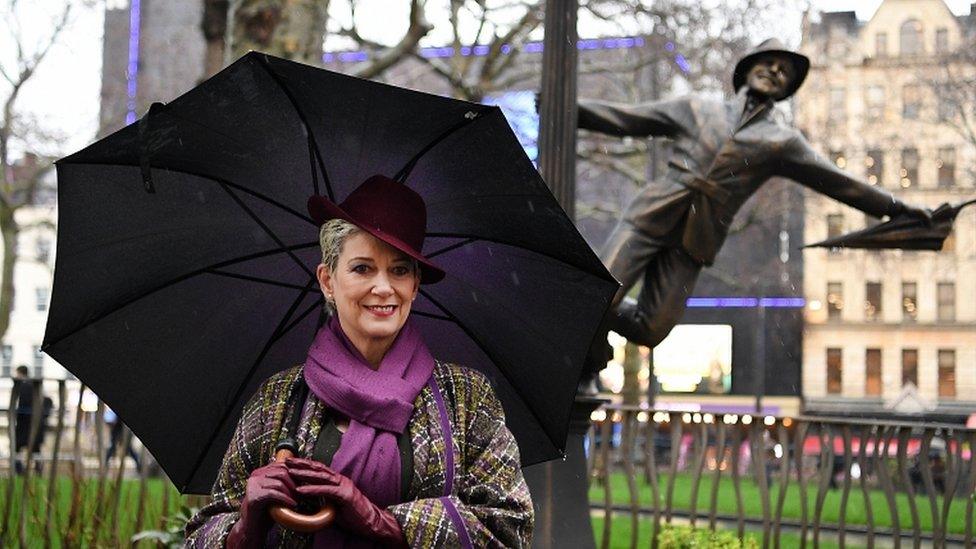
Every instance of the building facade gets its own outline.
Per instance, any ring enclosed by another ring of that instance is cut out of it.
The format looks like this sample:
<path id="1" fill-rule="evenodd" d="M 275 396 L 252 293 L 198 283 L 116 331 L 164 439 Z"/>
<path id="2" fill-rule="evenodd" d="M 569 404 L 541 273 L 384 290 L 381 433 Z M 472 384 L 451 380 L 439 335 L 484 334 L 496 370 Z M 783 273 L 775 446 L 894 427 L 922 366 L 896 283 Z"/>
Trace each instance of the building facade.
<path id="1" fill-rule="evenodd" d="M 923 416 L 958 422 L 976 410 L 976 206 L 963 210 L 942 252 L 888 250 L 876 251 L 811 248 L 804 251 L 805 332 L 803 346 L 803 391 L 806 409 L 813 413 Z M 820 152 L 837 165 L 909 202 L 933 208 L 945 202 L 956 203 L 976 197 L 976 140 L 966 137 L 952 106 L 941 95 L 951 77 L 975 69 L 970 64 L 948 61 L 950 53 L 971 43 L 971 16 L 955 16 L 941 0 L 884 0 L 870 21 L 857 21 L 854 12 L 836 12 L 805 18 L 801 50 L 812 59 L 810 74 L 795 103 L 797 124 Z M 806 195 L 804 242 L 814 242 L 878 222 L 822 195 Z"/>

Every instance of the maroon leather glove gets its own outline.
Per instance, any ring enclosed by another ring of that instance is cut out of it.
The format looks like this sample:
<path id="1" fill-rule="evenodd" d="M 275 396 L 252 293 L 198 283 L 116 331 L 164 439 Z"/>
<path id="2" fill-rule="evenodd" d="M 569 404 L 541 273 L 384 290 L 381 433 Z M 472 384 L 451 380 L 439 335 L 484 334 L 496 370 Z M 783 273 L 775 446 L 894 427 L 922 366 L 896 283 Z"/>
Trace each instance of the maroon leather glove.
<path id="1" fill-rule="evenodd" d="M 264 546 L 266 537 L 272 526 L 272 520 L 267 511 L 270 505 L 281 505 L 292 508 L 298 506 L 295 499 L 296 487 L 284 462 L 274 462 L 268 465 L 254 470 L 248 479 L 244 496 L 241 502 L 240 518 L 233 526 L 226 540 L 226 547 L 231 548 L 259 548 Z"/>
<path id="2" fill-rule="evenodd" d="M 284 461 L 289 473 L 297 485 L 297 493 L 302 496 L 311 497 L 323 497 L 334 502 L 336 506 L 336 521 L 339 526 L 363 537 L 381 542 L 392 547 L 408 547 L 399 523 L 391 513 L 373 504 L 354 484 L 349 478 L 314 460 L 299 458 L 289 458 Z"/>

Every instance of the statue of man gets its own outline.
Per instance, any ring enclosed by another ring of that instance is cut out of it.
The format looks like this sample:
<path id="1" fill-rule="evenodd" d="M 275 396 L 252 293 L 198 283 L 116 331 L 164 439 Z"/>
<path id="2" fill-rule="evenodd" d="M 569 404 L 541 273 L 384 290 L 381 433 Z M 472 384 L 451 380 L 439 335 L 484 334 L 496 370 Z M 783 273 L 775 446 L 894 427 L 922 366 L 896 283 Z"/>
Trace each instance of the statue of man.
<path id="1" fill-rule="evenodd" d="M 788 98 L 801 86 L 810 65 L 807 57 L 785 49 L 777 39 L 766 40 L 737 62 L 733 75 L 734 97 L 724 102 L 696 95 L 629 106 L 596 101 L 582 101 L 579 106 L 578 127 L 615 136 L 668 136 L 674 145 L 665 175 L 646 184 L 632 201 L 602 250 L 601 258 L 621 284 L 605 326 L 636 343 L 653 347 L 666 337 L 682 315 L 702 267 L 712 264 L 741 205 L 769 178 L 781 175 L 876 217 L 902 215 L 928 219 L 930 211 L 907 204 L 879 188 L 860 181 L 817 154 L 800 132 L 777 121 L 772 115 L 774 102 Z M 598 336 L 588 360 L 593 375 L 605 366 L 607 358 L 605 337 Z M 644 284 L 636 301 L 624 297 L 641 276 Z"/>

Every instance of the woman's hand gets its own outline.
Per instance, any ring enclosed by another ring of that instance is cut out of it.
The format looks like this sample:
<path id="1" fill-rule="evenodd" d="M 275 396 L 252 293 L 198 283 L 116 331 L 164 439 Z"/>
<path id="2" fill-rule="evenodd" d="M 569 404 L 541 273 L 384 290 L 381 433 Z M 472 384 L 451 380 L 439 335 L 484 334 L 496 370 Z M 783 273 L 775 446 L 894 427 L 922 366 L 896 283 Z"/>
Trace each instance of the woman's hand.
<path id="1" fill-rule="evenodd" d="M 391 513 L 374 505 L 355 485 L 349 478 L 314 460 L 299 458 L 288 458 L 284 462 L 297 487 L 297 494 L 307 497 L 323 497 L 334 502 L 336 506 L 336 522 L 345 529 L 367 538 L 379 541 L 392 546 L 407 547 L 400 525 Z"/>
<path id="2" fill-rule="evenodd" d="M 292 508 L 298 505 L 295 499 L 296 487 L 284 462 L 275 462 L 252 471 L 248 479 L 240 508 L 240 519 L 235 523 L 228 536 L 227 548 L 263 547 L 268 532 L 273 524 L 267 510 L 272 505 L 280 505 Z"/>

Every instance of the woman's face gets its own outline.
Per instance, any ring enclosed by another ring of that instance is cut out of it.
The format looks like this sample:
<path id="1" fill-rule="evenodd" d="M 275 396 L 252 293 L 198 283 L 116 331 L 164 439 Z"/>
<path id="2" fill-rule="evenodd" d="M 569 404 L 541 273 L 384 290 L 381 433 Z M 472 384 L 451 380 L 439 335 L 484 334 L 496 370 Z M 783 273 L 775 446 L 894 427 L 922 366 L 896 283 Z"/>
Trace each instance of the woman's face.
<path id="1" fill-rule="evenodd" d="M 406 321 L 418 291 L 420 278 L 409 256 L 365 232 L 360 232 L 346 238 L 341 250 L 335 270 L 331 273 L 325 265 L 319 265 L 317 273 L 323 294 L 334 301 L 339 321 L 347 337 L 369 359 L 371 354 L 378 350 L 385 353 Z"/>

